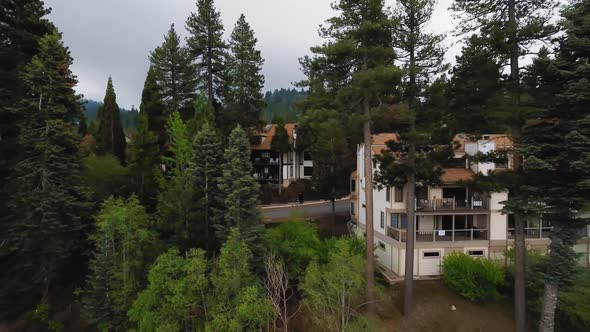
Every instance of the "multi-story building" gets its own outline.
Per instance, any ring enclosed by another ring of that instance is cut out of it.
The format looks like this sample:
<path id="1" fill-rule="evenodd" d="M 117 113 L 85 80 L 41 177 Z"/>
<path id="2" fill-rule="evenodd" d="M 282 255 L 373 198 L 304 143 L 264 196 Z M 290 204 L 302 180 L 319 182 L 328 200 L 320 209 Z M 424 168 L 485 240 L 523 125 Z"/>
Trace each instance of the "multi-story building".
<path id="1" fill-rule="evenodd" d="M 313 172 L 313 161 L 309 151 L 299 151 L 297 148 L 297 124 L 288 122 L 285 126 L 292 149 L 287 152 L 282 154 L 271 149 L 272 143 L 276 130 L 275 124 L 265 126 L 262 130 L 258 131 L 253 135 L 251 145 L 251 156 L 253 167 L 253 173 L 260 183 L 286 187 L 293 181 L 301 179 L 311 179 Z"/>
<path id="2" fill-rule="evenodd" d="M 513 245 L 514 224 L 511 216 L 502 213 L 503 202 L 509 197 L 507 192 L 484 193 L 473 190 L 464 184 L 479 172 L 486 174 L 493 170 L 508 169 L 512 168 L 512 161 L 492 163 L 470 161 L 469 156 L 479 152 L 484 153 L 501 150 L 506 151 L 508 156 L 512 146 L 512 140 L 507 135 L 483 135 L 478 140 L 465 135 L 458 135 L 455 139 L 456 144 L 455 155 L 457 162 L 455 168 L 444 168 L 439 186 L 417 187 L 415 204 L 416 210 L 416 220 L 414 276 L 440 276 L 440 266 L 444 256 L 457 251 L 476 257 L 502 258 L 506 250 Z M 375 254 L 381 267 L 399 276 L 405 275 L 405 258 L 407 215 L 407 187 L 395 188 L 373 189 L 373 217 L 375 246 Z M 363 157 L 366 146 L 360 144 L 357 150 L 357 171 L 351 175 L 351 216 L 357 233 L 365 234 L 365 186 Z M 547 221 L 541 219 L 528 221 L 526 228 L 527 247 L 545 251 L 550 242 L 549 237 L 552 227 Z M 387 148 L 386 141 L 399 139 L 397 134 L 381 134 L 373 136 L 372 152 L 373 156 L 380 154 Z M 582 264 L 589 265 L 588 250 L 589 243 L 587 238 L 576 246 L 577 252 L 586 253 L 581 259 Z"/>

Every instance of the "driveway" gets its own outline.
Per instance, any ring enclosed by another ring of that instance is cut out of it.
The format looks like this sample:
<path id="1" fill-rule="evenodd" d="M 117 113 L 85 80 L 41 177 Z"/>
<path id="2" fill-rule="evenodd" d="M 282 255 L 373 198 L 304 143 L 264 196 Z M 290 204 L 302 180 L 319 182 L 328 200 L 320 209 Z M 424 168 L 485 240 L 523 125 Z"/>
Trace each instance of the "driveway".
<path id="1" fill-rule="evenodd" d="M 318 202 L 307 202 L 300 206 L 294 204 L 290 205 L 274 206 L 267 206 L 261 207 L 265 221 L 268 222 L 274 222 L 287 220 L 291 216 L 295 216 L 307 219 L 319 219 L 319 218 L 331 216 L 331 201 L 320 201 Z M 336 215 L 348 215 L 350 207 L 349 199 L 345 199 L 336 201 Z"/>

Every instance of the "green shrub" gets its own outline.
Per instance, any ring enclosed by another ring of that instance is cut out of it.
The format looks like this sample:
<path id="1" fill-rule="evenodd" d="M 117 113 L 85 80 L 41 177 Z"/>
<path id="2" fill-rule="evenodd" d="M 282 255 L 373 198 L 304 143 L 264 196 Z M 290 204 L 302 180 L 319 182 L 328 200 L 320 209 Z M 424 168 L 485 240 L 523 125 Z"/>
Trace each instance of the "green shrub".
<path id="1" fill-rule="evenodd" d="M 556 321 L 556 331 L 590 331 L 590 272 L 586 271 L 579 276 L 571 286 L 564 289 L 560 292 L 557 314 Z"/>
<path id="2" fill-rule="evenodd" d="M 492 261 L 484 258 L 474 258 L 462 253 L 452 253 L 444 258 L 443 265 L 443 279 L 448 286 L 462 296 L 472 301 L 478 301 L 495 300 L 500 297 L 499 288 L 505 283 L 503 269 Z"/>

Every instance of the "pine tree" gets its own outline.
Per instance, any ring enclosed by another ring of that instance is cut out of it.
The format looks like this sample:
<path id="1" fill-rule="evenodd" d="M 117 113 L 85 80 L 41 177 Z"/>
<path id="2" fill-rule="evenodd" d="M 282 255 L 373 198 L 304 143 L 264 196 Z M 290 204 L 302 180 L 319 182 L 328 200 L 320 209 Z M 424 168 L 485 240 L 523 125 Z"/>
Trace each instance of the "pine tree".
<path id="1" fill-rule="evenodd" d="M 119 106 L 117 105 L 115 93 L 111 77 L 109 77 L 103 104 L 97 116 L 98 122 L 99 124 L 97 142 L 99 152 L 103 154 L 112 154 L 118 158 L 122 165 L 126 165 L 126 146 L 127 144 L 121 123 Z"/>
<path id="2" fill-rule="evenodd" d="M 236 227 L 254 254 L 255 267 L 262 267 L 261 263 L 264 250 L 262 240 L 264 228 L 261 222 L 261 216 L 257 204 L 259 186 L 256 180 L 252 175 L 252 168 L 248 137 L 245 131 L 238 126 L 230 133 L 228 145 L 224 156 L 225 162 L 222 168 L 223 173 L 219 186 L 224 202 L 225 213 L 224 218 L 224 223 L 217 226 L 216 233 L 219 242 L 223 242 L 229 234 L 230 228 Z"/>
<path id="3" fill-rule="evenodd" d="M 304 72 L 309 78 L 303 85 L 308 85 L 310 89 L 308 100 L 313 103 L 313 108 L 336 108 L 349 115 L 352 123 L 358 123 L 360 119 L 363 124 L 362 135 L 365 146 L 370 147 L 372 142 L 371 127 L 372 112 L 390 103 L 401 76 L 400 70 L 394 66 L 393 33 L 394 22 L 386 11 L 382 0 L 340 0 L 332 6 L 341 15 L 330 19 L 325 27 L 320 28 L 320 35 L 327 40 L 322 46 L 311 48 L 315 55 L 301 60 Z M 367 148 L 364 157 L 366 210 L 366 255 L 367 261 L 366 270 L 368 311 L 372 313 L 375 307 L 374 282 L 374 269 L 373 202 L 373 174 L 371 149 Z M 359 132 L 358 126 L 353 126 L 351 132 Z"/>
<path id="4" fill-rule="evenodd" d="M 200 233 L 205 237 L 197 244 L 201 247 L 205 248 L 208 253 L 216 251 L 220 247 L 221 242 L 215 241 L 215 227 L 223 223 L 223 203 L 224 199 L 219 189 L 219 184 L 222 174 L 222 169 L 218 166 L 223 164 L 223 153 L 221 139 L 212 126 L 211 122 L 204 124 L 200 131 L 196 135 L 193 142 L 193 159 L 192 164 L 194 181 L 194 187 L 197 188 L 197 199 L 196 203 L 202 215 L 201 219 L 204 224 L 204 232 Z"/>
<path id="5" fill-rule="evenodd" d="M 166 119 L 174 112 L 179 112 L 184 120 L 188 120 L 192 115 L 192 109 L 196 94 L 197 81 L 195 75 L 195 67 L 191 62 L 189 50 L 181 44 L 180 38 L 172 24 L 167 34 L 164 38 L 164 42 L 151 53 L 150 59 L 156 85 L 152 85 L 151 77 L 147 76 L 150 81 L 150 88 L 154 90 L 156 86 L 164 108 L 154 119 L 159 125 L 163 125 L 162 120 L 159 116 L 163 114 Z M 155 104 L 157 100 L 153 99 Z"/>
<path id="6" fill-rule="evenodd" d="M 530 109 L 521 104 L 521 68 L 519 64 L 522 55 L 528 53 L 538 40 L 546 40 L 557 31 L 555 26 L 546 18 L 550 17 L 557 4 L 556 0 L 541 0 L 532 2 L 525 0 L 487 0 L 483 1 L 455 0 L 452 8 L 461 20 L 458 29 L 459 33 L 468 33 L 478 31 L 501 59 L 502 65 L 510 65 L 510 76 L 506 84 L 511 99 L 506 106 L 495 110 L 494 116 L 505 119 L 510 128 L 510 133 L 515 145 L 519 144 L 522 129 L 527 119 L 531 117 Z M 524 229 L 524 219 L 529 216 L 520 215 L 524 209 L 512 210 L 515 220 L 515 284 L 514 291 L 516 331 L 522 332 L 526 331 L 526 304 L 525 283 L 526 253 Z M 527 203 L 525 198 L 528 193 L 520 193 L 518 187 L 510 187 L 510 196 L 520 203 L 507 206 L 517 206 L 521 203 Z M 513 151 L 514 170 L 518 173 L 522 159 L 518 151 Z"/>
<path id="7" fill-rule="evenodd" d="M 129 150 L 129 163 L 130 173 L 134 180 L 134 185 L 136 192 L 144 206 L 150 211 L 154 210 L 157 200 L 158 187 L 155 175 L 161 159 L 159 152 L 157 137 L 149 128 L 148 114 L 142 111 L 139 115 L 138 126 Z"/>
<path id="8" fill-rule="evenodd" d="M 286 129 L 284 120 L 282 116 L 277 116 L 276 119 L 275 130 L 275 134 L 272 139 L 271 144 L 271 150 L 278 152 L 279 156 L 279 195 L 282 191 L 283 169 L 282 163 L 283 155 L 291 150 L 291 143 Z"/>
<path id="9" fill-rule="evenodd" d="M 220 13 L 216 10 L 213 0 L 198 0 L 197 5 L 197 12 L 190 15 L 186 22 L 186 27 L 191 36 L 187 39 L 188 46 L 197 68 L 198 86 L 198 90 L 205 94 L 209 104 L 215 111 L 216 122 L 218 126 L 222 123 L 220 117 L 220 113 L 223 89 L 225 84 L 224 72 L 227 53 L 227 46 L 223 40 L 223 36 L 224 28 L 220 18 Z"/>
<path id="10" fill-rule="evenodd" d="M 73 89 L 77 81 L 69 69 L 72 62 L 68 49 L 62 43 L 60 33 L 51 33 L 39 40 L 39 52 L 23 70 L 23 77 L 26 83 L 27 97 L 20 105 L 25 113 L 25 120 L 19 137 L 23 158 L 17 165 L 15 170 L 14 189 L 9 202 L 12 213 L 4 220 L 0 243 L 4 243 L 1 252 L 3 267 L 0 297 L 11 302 L 2 304 L 2 312 L 6 314 L 14 313 L 38 303 L 48 303 L 52 294 L 52 286 L 64 273 L 73 255 L 82 251 L 87 226 L 85 218 L 90 212 L 88 191 L 82 186 L 81 167 L 78 150 L 79 138 L 76 132 L 75 121 L 82 115 L 79 100 Z"/>
<path id="11" fill-rule="evenodd" d="M 102 233 L 100 238 L 97 239 L 97 250 L 94 255 L 94 257 L 90 262 L 90 270 L 92 271 L 89 275 L 86 282 L 86 288 L 82 293 L 82 315 L 90 325 L 95 326 L 100 330 L 104 331 L 113 329 L 113 323 L 115 319 L 114 307 L 115 307 L 111 294 L 112 283 L 114 276 L 112 263 L 113 255 L 113 249 L 111 243 L 111 239 L 107 233 Z"/>
<path id="12" fill-rule="evenodd" d="M 153 66 L 150 66 L 145 80 L 140 107 L 140 113 L 146 114 L 148 125 L 148 130 L 156 135 L 159 152 L 159 156 L 161 156 L 165 153 L 167 138 L 166 126 L 167 116 L 158 85 L 155 70 Z"/>
<path id="13" fill-rule="evenodd" d="M 400 0 L 393 15 L 399 23 L 394 28 L 395 47 L 398 52 L 398 58 L 404 62 L 407 70 L 407 78 L 403 88 L 404 99 L 408 106 L 408 128 L 405 134 L 408 146 L 406 151 L 395 151 L 404 153 L 407 157 L 404 163 L 407 173 L 407 219 L 408 217 L 405 265 L 404 315 L 409 316 L 414 312 L 415 301 L 413 281 L 414 261 L 415 215 L 415 193 L 417 168 L 416 161 L 417 156 L 418 134 L 416 128 L 416 118 L 421 106 L 420 99 L 423 95 L 426 86 L 432 75 L 438 74 L 446 69 L 443 65 L 444 49 L 440 46 L 445 36 L 425 32 L 426 26 L 430 21 L 433 13 L 435 4 L 435 0 Z"/>
<path id="14" fill-rule="evenodd" d="M 539 331 L 550 332 L 555 329 L 555 314 L 560 288 L 568 285 L 574 280 L 577 268 L 577 254 L 573 251 L 580 229 L 589 223 L 590 219 L 585 213 L 590 202 L 590 111 L 590 43 L 587 37 L 590 33 L 590 4 L 586 1 L 573 0 L 563 11 L 565 35 L 560 39 L 559 51 L 555 60 L 551 60 L 544 54 L 531 66 L 538 76 L 533 88 L 543 100 L 554 103 L 547 104 L 541 118 L 524 128 L 521 146 L 526 163 L 523 165 L 527 188 L 531 188 L 532 196 L 546 207 L 543 216 L 543 220 L 549 220 L 554 228 L 552 233 L 549 255 L 544 273 L 545 284 L 543 300 L 543 308 L 539 325 Z"/>
<path id="15" fill-rule="evenodd" d="M 256 49 L 257 39 L 254 35 L 254 32 L 242 14 L 236 24 L 230 38 L 229 45 L 232 54 L 228 57 L 227 68 L 227 76 L 228 80 L 225 95 L 225 100 L 227 111 L 229 114 L 229 123 L 233 125 L 239 124 L 244 128 L 249 128 L 259 126 L 261 122 L 260 118 L 261 112 L 265 105 L 262 92 L 264 85 L 264 77 L 261 72 L 264 61 L 261 56 L 260 51 Z"/>

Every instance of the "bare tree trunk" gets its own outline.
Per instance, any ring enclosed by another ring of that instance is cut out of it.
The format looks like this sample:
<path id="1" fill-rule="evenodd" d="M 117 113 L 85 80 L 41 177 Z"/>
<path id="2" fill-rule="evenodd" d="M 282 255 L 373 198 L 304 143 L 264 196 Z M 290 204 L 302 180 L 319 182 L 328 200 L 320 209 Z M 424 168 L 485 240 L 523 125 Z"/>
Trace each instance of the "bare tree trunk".
<path id="1" fill-rule="evenodd" d="M 366 236 L 366 295 L 368 304 L 367 309 L 369 315 L 375 315 L 374 273 L 375 269 L 374 256 L 374 236 L 373 213 L 373 181 L 372 158 L 372 143 L 370 109 L 369 99 L 366 95 L 363 99 L 363 110 L 366 118 L 363 126 L 364 146 L 365 144 L 364 158 L 365 194 L 366 206 L 365 210 L 366 218 L 366 226 L 365 230 Z"/>
<path id="2" fill-rule="evenodd" d="M 415 179 L 414 174 L 408 177 L 407 212 L 407 229 L 405 263 L 404 288 L 404 316 L 411 316 L 415 307 L 413 274 L 414 270 L 414 257 L 415 231 L 415 211 L 414 207 L 415 195 Z"/>
<path id="3" fill-rule="evenodd" d="M 557 305 L 558 297 L 558 293 L 559 289 L 557 284 L 546 283 L 544 288 L 543 305 L 541 318 L 539 326 L 539 332 L 553 332 L 555 325 L 555 313 Z"/>
<path id="4" fill-rule="evenodd" d="M 525 228 L 524 220 L 519 216 L 515 215 L 515 275 L 514 298 L 516 329 L 517 332 L 526 332 L 526 259 Z"/>

